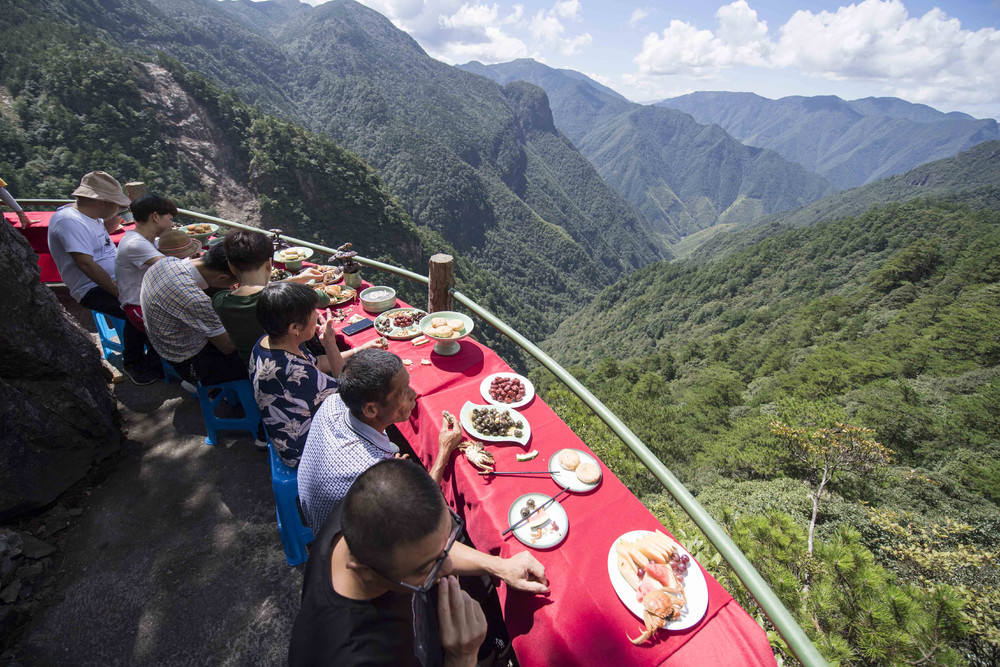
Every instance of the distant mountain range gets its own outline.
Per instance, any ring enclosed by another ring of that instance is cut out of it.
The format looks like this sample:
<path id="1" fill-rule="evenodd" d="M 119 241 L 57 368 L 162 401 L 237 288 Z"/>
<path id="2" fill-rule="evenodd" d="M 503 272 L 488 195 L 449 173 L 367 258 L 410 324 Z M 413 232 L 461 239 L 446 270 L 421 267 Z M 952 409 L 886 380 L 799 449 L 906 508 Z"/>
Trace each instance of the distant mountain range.
<path id="1" fill-rule="evenodd" d="M 555 124 L 593 163 L 602 177 L 648 218 L 670 243 L 720 223 L 736 224 L 803 205 L 833 191 L 828 181 L 773 152 L 744 145 L 718 127 L 699 124 L 690 115 L 660 107 L 638 105 L 578 72 L 555 69 L 527 58 L 488 66 L 475 62 L 459 66 L 503 84 L 522 80 L 536 85 L 546 91 Z"/>
<path id="2" fill-rule="evenodd" d="M 835 96 L 789 97 L 773 100 L 751 93 L 717 92 L 698 92 L 664 100 L 656 105 L 690 113 L 698 122 L 717 124 L 744 143 L 776 151 L 784 157 L 826 177 L 838 189 L 846 189 L 904 172 L 926 162 L 953 156 L 979 143 L 1000 138 L 996 120 L 976 119 L 964 113 L 943 113 L 925 105 L 913 104 L 897 98 L 869 98 L 847 101 Z"/>

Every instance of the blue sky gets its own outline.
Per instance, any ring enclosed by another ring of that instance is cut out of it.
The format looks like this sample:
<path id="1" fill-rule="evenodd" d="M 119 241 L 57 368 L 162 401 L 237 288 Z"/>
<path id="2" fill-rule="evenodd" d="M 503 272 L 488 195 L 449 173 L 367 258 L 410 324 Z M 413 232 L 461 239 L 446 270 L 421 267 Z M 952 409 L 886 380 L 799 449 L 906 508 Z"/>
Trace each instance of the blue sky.
<path id="1" fill-rule="evenodd" d="M 552 66 L 581 71 L 636 101 L 651 101 L 699 90 L 751 91 L 769 97 L 832 94 L 848 99 L 871 96 L 894 96 L 947 111 L 960 110 L 978 117 L 1000 117 L 1000 0 L 858 0 L 854 2 L 813 0 L 640 0 L 623 2 L 611 0 L 358 0 L 380 12 L 413 37 L 433 57 L 454 64 L 475 60 L 491 64 L 528 56 Z"/>

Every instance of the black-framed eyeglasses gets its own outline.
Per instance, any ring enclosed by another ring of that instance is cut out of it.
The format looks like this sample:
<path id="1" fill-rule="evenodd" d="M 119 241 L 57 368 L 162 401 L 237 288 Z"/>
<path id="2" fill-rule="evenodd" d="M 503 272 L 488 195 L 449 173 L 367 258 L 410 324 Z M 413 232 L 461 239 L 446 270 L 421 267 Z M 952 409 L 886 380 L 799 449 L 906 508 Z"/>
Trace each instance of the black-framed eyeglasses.
<path id="1" fill-rule="evenodd" d="M 435 560 L 434 565 L 423 583 L 418 587 L 406 583 L 386 576 L 373 567 L 368 567 L 380 576 L 390 582 L 418 594 L 424 594 L 428 593 L 435 583 L 438 575 L 453 546 L 464 526 L 464 520 L 453 510 L 449 506 L 448 510 L 452 518 L 453 526 L 450 534 L 443 551 L 439 557 Z"/>

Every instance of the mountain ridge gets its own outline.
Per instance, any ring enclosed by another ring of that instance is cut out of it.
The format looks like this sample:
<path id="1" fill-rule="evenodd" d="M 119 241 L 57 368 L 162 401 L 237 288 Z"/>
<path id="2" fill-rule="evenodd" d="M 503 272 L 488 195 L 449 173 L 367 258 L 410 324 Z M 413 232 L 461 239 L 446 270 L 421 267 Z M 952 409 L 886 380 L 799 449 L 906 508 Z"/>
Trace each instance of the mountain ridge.
<path id="1" fill-rule="evenodd" d="M 849 101 L 833 96 L 790 96 L 774 100 L 752 93 L 704 91 L 659 101 L 657 105 L 681 110 L 691 114 L 700 122 L 717 124 L 745 143 L 774 150 L 786 158 L 826 177 L 840 190 L 863 185 L 885 177 L 904 172 L 923 163 L 952 156 L 981 142 L 1000 138 L 996 120 L 978 119 L 957 112 L 945 113 L 924 105 L 910 103 L 898 98 L 865 98 Z"/>
<path id="2" fill-rule="evenodd" d="M 547 92 L 557 127 L 589 158 L 603 178 L 648 218 L 671 244 L 713 225 L 741 222 L 814 200 L 832 189 L 824 179 L 772 152 L 746 146 L 729 136 L 723 129 L 699 124 L 688 114 L 633 103 L 583 74 L 554 69 L 528 58 L 495 65 L 469 63 L 458 66 L 505 84 L 519 79 L 538 85 Z"/>

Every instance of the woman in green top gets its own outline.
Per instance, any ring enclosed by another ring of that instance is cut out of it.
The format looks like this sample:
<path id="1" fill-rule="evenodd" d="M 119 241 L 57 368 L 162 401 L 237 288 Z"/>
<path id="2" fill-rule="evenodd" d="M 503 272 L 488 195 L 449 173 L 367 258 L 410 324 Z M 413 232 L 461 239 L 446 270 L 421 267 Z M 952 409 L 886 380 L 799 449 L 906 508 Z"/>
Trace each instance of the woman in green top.
<path id="1" fill-rule="evenodd" d="M 231 270 L 238 277 L 239 287 L 234 290 L 222 290 L 214 295 L 212 303 L 243 361 L 248 363 L 255 343 L 266 333 L 263 326 L 258 322 L 256 312 L 259 294 L 269 282 L 272 269 L 273 248 L 270 239 L 262 232 L 239 230 L 233 230 L 226 235 L 223 241 Z M 286 282 L 305 283 L 312 279 L 321 279 L 323 274 L 313 269 L 307 269 L 298 275 L 288 278 Z M 323 354 L 321 347 L 317 352 Z"/>

